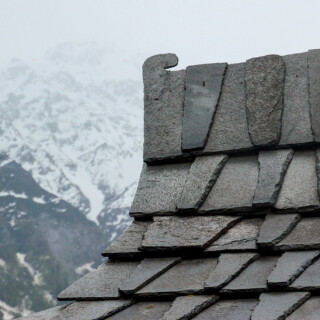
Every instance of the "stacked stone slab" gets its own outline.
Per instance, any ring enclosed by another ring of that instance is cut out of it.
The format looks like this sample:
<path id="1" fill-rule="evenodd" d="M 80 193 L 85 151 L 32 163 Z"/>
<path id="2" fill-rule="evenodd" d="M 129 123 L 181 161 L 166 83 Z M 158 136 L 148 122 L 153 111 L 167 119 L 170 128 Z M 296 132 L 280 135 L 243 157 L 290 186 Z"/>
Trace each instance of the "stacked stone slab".
<path id="1" fill-rule="evenodd" d="M 142 68 L 145 88 L 145 127 L 144 164 L 130 213 L 134 220 L 125 232 L 102 253 L 108 259 L 94 271 L 86 275 L 64 290 L 57 298 L 62 301 L 75 301 L 71 304 L 47 310 L 26 319 L 77 319 L 112 319 L 167 320 L 202 319 L 241 320 L 320 319 L 320 205 L 319 201 L 320 179 L 320 154 L 318 145 L 320 141 L 320 50 L 281 57 L 274 55 L 250 59 L 244 63 L 229 65 L 225 63 L 190 66 L 186 70 L 172 71 L 167 70 L 177 65 L 178 60 L 175 54 L 158 55 L 148 59 Z"/>

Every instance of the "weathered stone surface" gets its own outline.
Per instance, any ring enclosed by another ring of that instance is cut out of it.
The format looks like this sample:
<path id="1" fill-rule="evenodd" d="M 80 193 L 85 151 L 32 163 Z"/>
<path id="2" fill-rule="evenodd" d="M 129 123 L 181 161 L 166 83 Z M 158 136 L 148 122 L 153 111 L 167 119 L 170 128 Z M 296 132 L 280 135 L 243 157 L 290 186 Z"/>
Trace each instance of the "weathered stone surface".
<path id="1" fill-rule="evenodd" d="M 170 308 L 171 302 L 139 302 L 128 308 L 114 315 L 111 319 L 106 319 L 109 320 L 160 320 L 163 316 L 166 311 Z"/>
<path id="2" fill-rule="evenodd" d="M 259 165 L 259 177 L 257 186 L 255 192 L 253 202 L 253 206 L 271 206 L 275 204 L 278 194 L 280 188 L 283 181 L 284 176 L 287 170 L 288 166 L 292 159 L 294 151 L 291 148 L 286 150 L 260 151 L 258 159 Z"/>
<path id="3" fill-rule="evenodd" d="M 255 189 L 257 185 L 259 170 L 257 156 L 244 156 L 238 157 L 230 158 L 223 169 L 218 179 L 201 208 L 200 211 L 204 213 L 216 211 L 220 212 L 231 211 L 243 211 L 252 209 L 252 205 Z"/>
<path id="4" fill-rule="evenodd" d="M 270 214 L 266 216 L 266 217 L 260 229 L 257 241 L 258 246 L 265 247 L 271 247 L 279 242 L 283 239 L 290 233 L 300 220 L 300 214 Z"/>
<path id="5" fill-rule="evenodd" d="M 216 107 L 219 100 L 222 85 L 225 72 L 227 67 L 227 63 L 218 63 L 214 64 L 210 64 L 190 66 L 186 68 L 186 77 L 185 84 L 186 88 L 184 104 L 182 135 L 182 149 L 185 150 L 200 149 L 204 147 L 207 140 L 208 134 L 216 111 Z"/>
<path id="6" fill-rule="evenodd" d="M 182 123 L 185 77 L 185 70 L 169 72 L 165 69 L 173 67 L 178 64 L 178 59 L 176 55 L 172 54 L 162 54 L 151 57 L 147 59 L 143 66 L 144 94 L 144 161 L 167 157 L 174 157 L 181 154 L 181 145 Z"/>
<path id="7" fill-rule="evenodd" d="M 105 317 L 109 317 L 122 310 L 128 307 L 134 303 L 133 300 L 116 300 L 110 301 L 88 301 L 76 302 L 69 305 L 61 310 L 58 316 L 53 319 L 56 320 L 96 320 L 105 319 Z"/>
<path id="8" fill-rule="evenodd" d="M 320 259 L 316 261 L 303 272 L 290 286 L 291 289 L 302 290 L 319 290 L 320 288 L 320 271 L 319 273 L 320 267 Z"/>
<path id="9" fill-rule="evenodd" d="M 245 99 L 245 63 L 229 65 L 226 73 L 218 106 L 211 130 L 210 131 L 207 143 L 204 150 L 206 152 L 219 152 L 241 150 L 246 150 L 252 148 L 252 144 L 249 137 L 246 114 Z"/>
<path id="10" fill-rule="evenodd" d="M 260 57 L 247 60 L 246 65 L 246 75 L 245 79 L 246 89 L 246 106 L 248 125 L 251 140 L 254 145 L 259 146 L 266 146 L 278 144 L 281 134 L 281 123 L 283 108 L 284 79 L 285 75 L 285 65 L 282 57 L 275 55 L 267 55 L 269 56 Z"/>
<path id="11" fill-rule="evenodd" d="M 259 229 L 263 222 L 263 218 L 257 218 L 253 219 L 246 219 L 241 221 L 229 230 L 210 245 L 204 252 L 219 252 L 236 251 L 240 251 L 257 250 L 256 239 L 258 235 Z"/>
<path id="12" fill-rule="evenodd" d="M 132 294 L 140 289 L 152 281 L 182 260 L 179 258 L 156 258 L 152 259 L 147 258 L 142 261 L 129 277 L 121 284 L 119 289 L 123 293 L 128 295 Z"/>
<path id="13" fill-rule="evenodd" d="M 106 256 L 112 259 L 138 259 L 142 257 L 141 253 L 138 249 L 141 244 L 143 236 L 151 222 L 147 221 L 133 221 L 129 226 L 118 239 L 111 244 L 101 255 Z"/>
<path id="14" fill-rule="evenodd" d="M 313 210 L 319 208 L 319 201 L 317 189 L 316 158 L 315 151 L 311 150 L 309 151 L 296 151 L 287 171 L 277 200 L 275 206 L 275 208 L 283 210 L 291 210 L 300 211 Z"/>
<path id="15" fill-rule="evenodd" d="M 311 128 L 309 101 L 308 82 L 307 53 L 300 54 L 295 54 L 282 57 L 285 62 L 286 68 L 284 96 L 284 107 L 282 119 L 282 130 L 280 142 L 280 145 L 293 145 L 309 143 L 313 142 L 313 136 Z"/>
<path id="16" fill-rule="evenodd" d="M 83 300 L 106 299 L 114 299 L 120 297 L 118 289 L 121 283 L 131 274 L 138 264 L 137 262 L 105 262 L 94 271 L 89 273 L 71 285 L 59 294 L 58 300 Z"/>
<path id="17" fill-rule="evenodd" d="M 140 178 L 137 191 L 134 198 L 130 213 L 132 216 L 136 216 L 156 214 L 171 214 L 175 212 L 179 200 L 191 165 L 190 163 L 180 163 L 174 164 L 151 166 L 144 164 Z"/>
<path id="18" fill-rule="evenodd" d="M 225 300 L 219 301 L 212 306 L 202 312 L 193 319 L 196 320 L 210 320 L 214 319 L 225 320 L 250 320 L 252 312 L 256 306 L 258 301 L 254 299 L 239 299 L 237 300 Z"/>
<path id="19" fill-rule="evenodd" d="M 220 173 L 228 158 L 226 155 L 216 155 L 214 156 L 209 156 L 197 157 L 193 163 L 190 169 L 183 191 L 182 195 L 178 204 L 178 210 L 195 210 L 199 208 L 203 203 L 211 189 L 214 184 L 218 178 Z"/>
<path id="20" fill-rule="evenodd" d="M 268 286 L 274 286 L 281 287 L 290 285 L 299 275 L 319 257 L 320 251 L 300 251 L 296 252 L 285 252 L 278 260 L 277 264 L 275 268 L 269 276 L 268 279 Z"/>
<path id="21" fill-rule="evenodd" d="M 208 277 L 209 273 L 216 267 L 217 262 L 217 258 L 212 258 L 208 259 L 203 259 L 185 260 L 172 268 L 136 293 L 136 295 L 144 297 L 150 297 L 154 296 L 158 297 L 163 296 L 169 296 L 181 294 L 188 294 L 201 293 L 204 288 L 204 282 Z"/>
<path id="22" fill-rule="evenodd" d="M 233 253 L 229 254 L 221 254 L 218 260 L 217 266 L 210 274 L 208 278 L 205 283 L 205 288 L 212 288 L 217 289 L 222 287 L 231 281 L 251 263 L 259 257 L 259 255 L 255 253 Z"/>
<path id="23" fill-rule="evenodd" d="M 260 295 L 259 300 L 259 304 L 255 309 L 252 315 L 251 320 L 283 320 L 294 311 L 307 300 L 311 295 L 307 292 L 283 293 L 264 293 Z"/>
<path id="24" fill-rule="evenodd" d="M 320 85 L 320 49 L 314 50 L 308 50 L 308 67 L 309 89 L 309 99 L 310 107 L 311 123 L 313 135 L 316 142 L 320 142 L 320 93 L 319 89 Z"/>
<path id="25" fill-rule="evenodd" d="M 288 317 L 285 319 L 290 320 L 319 320 L 320 308 L 320 301 L 319 297 L 312 297 L 309 299 L 304 303 L 295 311 Z"/>
<path id="26" fill-rule="evenodd" d="M 25 317 L 17 318 L 17 320 L 56 320 L 59 315 L 61 310 L 62 310 L 67 306 L 65 305 L 61 305 L 63 306 L 59 306 L 44 310 Z"/>
<path id="27" fill-rule="evenodd" d="M 220 297 L 213 295 L 202 295 L 196 296 L 190 295 L 188 296 L 181 296 L 176 298 L 173 303 L 170 309 L 165 314 L 161 320 L 186 320 L 193 319 L 194 316 L 198 314 L 203 310 L 216 302 Z"/>
<path id="28" fill-rule="evenodd" d="M 267 257 L 262 257 L 252 263 L 243 271 L 237 277 L 221 290 L 223 292 L 262 292 L 268 290 L 267 283 L 267 279 L 270 274 L 275 266 L 277 262 L 278 258 L 274 257 L 266 256 Z"/>
<path id="29" fill-rule="evenodd" d="M 240 217 L 222 216 L 192 216 L 188 217 L 174 216 L 168 217 L 155 217 L 153 222 L 146 232 L 142 243 L 141 250 L 157 251 L 162 250 L 168 250 L 170 251 L 190 249 L 201 250 L 207 247 L 216 239 L 224 233 L 236 223 L 240 220 Z"/>
<path id="30" fill-rule="evenodd" d="M 289 234 L 289 235 L 277 244 L 275 246 L 276 249 L 285 250 L 295 250 L 299 249 L 303 250 L 310 249 L 320 249 L 320 236 L 319 238 L 320 230 L 320 218 L 315 217 L 313 218 L 305 218 L 300 221 L 297 225 Z"/>

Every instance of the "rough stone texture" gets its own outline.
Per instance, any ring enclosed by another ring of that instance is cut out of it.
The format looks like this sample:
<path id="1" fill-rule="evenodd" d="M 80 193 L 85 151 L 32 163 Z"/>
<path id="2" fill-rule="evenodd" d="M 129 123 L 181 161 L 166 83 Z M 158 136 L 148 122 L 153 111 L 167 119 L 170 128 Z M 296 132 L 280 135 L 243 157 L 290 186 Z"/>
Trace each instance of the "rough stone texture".
<path id="1" fill-rule="evenodd" d="M 310 107 L 311 123 L 313 135 L 316 142 L 320 142 L 320 93 L 319 89 L 320 85 L 320 49 L 314 50 L 308 50 L 308 67 L 309 89 L 309 99 Z"/>
<path id="2" fill-rule="evenodd" d="M 128 307 L 134 303 L 133 300 L 119 300 L 115 301 L 88 301 L 76 302 L 69 305 L 61 310 L 58 316 L 55 317 L 54 320 L 96 320 L 105 319 L 105 317 L 109 317 L 122 310 Z"/>
<path id="3" fill-rule="evenodd" d="M 208 140 L 204 150 L 206 152 L 225 152 L 223 151 L 246 150 L 253 147 L 249 137 L 246 114 L 245 99 L 245 63 L 229 65 L 225 76 L 224 83 L 213 124 L 209 134 Z"/>
<path id="4" fill-rule="evenodd" d="M 312 210 L 319 208 L 319 201 L 317 189 L 316 158 L 315 151 L 311 150 L 309 151 L 296 151 L 287 171 L 277 200 L 274 208 L 285 210 L 283 209 L 299 211 Z"/>
<path id="5" fill-rule="evenodd" d="M 210 320 L 214 319 L 225 320 L 250 320 L 252 312 L 256 306 L 258 301 L 254 299 L 239 299 L 237 300 L 225 300 L 219 301 L 212 306 L 202 312 L 193 319 L 196 320 Z"/>
<path id="6" fill-rule="evenodd" d="M 105 319 L 108 320 L 160 320 L 163 316 L 166 311 L 170 308 L 171 302 L 139 302 L 128 308 L 116 314 L 110 319 Z"/>
<path id="7" fill-rule="evenodd" d="M 240 251 L 257 250 L 256 241 L 260 227 L 263 223 L 263 219 L 259 218 L 254 219 L 246 219 L 240 222 L 230 229 L 223 235 L 210 245 L 204 252 L 219 252 L 236 251 Z"/>
<path id="8" fill-rule="evenodd" d="M 259 304 L 255 309 L 252 315 L 251 320 L 283 320 L 294 311 L 307 300 L 311 295 L 307 292 L 283 293 L 264 293 L 260 295 L 259 300 Z"/>
<path id="9" fill-rule="evenodd" d="M 132 294 L 140 289 L 149 283 L 172 267 L 182 260 L 179 258 L 160 258 L 149 259 L 147 258 L 142 261 L 129 277 L 121 284 L 119 289 L 123 293 L 127 295 Z"/>
<path id="10" fill-rule="evenodd" d="M 208 277 L 209 273 L 216 267 L 217 262 L 217 258 L 212 258 L 208 259 L 203 259 L 185 260 L 172 268 L 149 284 L 135 294 L 142 297 L 150 297 L 154 296 L 158 297 L 165 296 L 169 296 L 181 294 L 188 294 L 201 293 L 204 288 L 204 282 Z"/>
<path id="11" fill-rule="evenodd" d="M 207 247 L 211 243 L 239 221 L 240 217 L 222 216 L 193 216 L 191 217 L 171 216 L 169 217 L 155 217 L 153 222 L 148 229 L 142 243 L 141 250 L 157 251 L 162 250 L 168 250 L 170 251 L 190 249 L 201 250 Z"/>
<path id="12" fill-rule="evenodd" d="M 212 288 L 217 289 L 222 287 L 231 281 L 251 263 L 259 257 L 259 255 L 255 253 L 234 253 L 230 254 L 221 254 L 218 260 L 217 266 L 210 274 L 208 278 L 205 283 L 205 288 Z"/>
<path id="13" fill-rule="evenodd" d="M 176 298 L 173 303 L 170 309 L 165 314 L 161 320 L 186 320 L 193 319 L 194 316 L 198 314 L 203 310 L 216 302 L 220 298 L 214 295 L 210 295 L 196 296 L 190 295 L 188 296 L 181 296 Z"/>
<path id="14" fill-rule="evenodd" d="M 272 247 L 286 237 L 290 233 L 300 220 L 300 214 L 270 214 L 266 216 L 266 217 L 260 229 L 257 241 L 258 246 L 265 247 Z"/>
<path id="15" fill-rule="evenodd" d="M 143 221 L 133 221 L 118 239 L 111 244 L 101 255 L 106 256 L 112 259 L 139 259 L 142 257 L 141 253 L 138 249 L 141 244 L 143 236 L 151 222 Z"/>
<path id="16" fill-rule="evenodd" d="M 313 142 L 313 136 L 311 128 L 309 101 L 308 82 L 307 53 L 300 54 L 295 54 L 282 57 L 285 62 L 286 68 L 284 96 L 284 107 L 282 119 L 282 130 L 280 142 L 280 145 L 293 145 L 309 143 Z"/>
<path id="17" fill-rule="evenodd" d="M 178 209 L 186 211 L 187 209 L 192 211 L 198 209 L 203 203 L 211 189 L 214 184 L 218 178 L 220 173 L 228 158 L 226 155 L 217 155 L 213 156 L 207 156 L 197 157 L 193 163 L 190 169 L 182 195 L 178 204 Z"/>
<path id="18" fill-rule="evenodd" d="M 258 160 L 259 164 L 259 177 L 257 186 L 255 192 L 253 202 L 253 206 L 272 206 L 275 204 L 278 194 L 280 188 L 283 181 L 284 176 L 287 170 L 288 166 L 292 159 L 294 151 L 291 148 L 286 150 L 262 151 L 259 152 Z"/>
<path id="19" fill-rule="evenodd" d="M 246 106 L 248 125 L 251 140 L 254 145 L 259 146 L 268 146 L 278 144 L 281 136 L 281 123 L 283 108 L 284 79 L 285 75 L 285 65 L 282 57 L 275 55 L 267 55 L 269 56 L 260 57 L 247 60 L 246 67 L 246 75 L 245 79 L 246 89 Z"/>
<path id="20" fill-rule="evenodd" d="M 319 290 L 320 288 L 320 274 L 319 269 L 320 271 L 320 259 L 319 259 L 315 262 L 304 271 L 290 286 L 291 289 L 302 290 Z"/>
<path id="21" fill-rule="evenodd" d="M 245 270 L 226 286 L 220 291 L 225 292 L 262 292 L 268 290 L 267 283 L 267 279 L 270 274 L 275 266 L 277 262 L 278 258 L 276 257 L 270 257 L 262 257 L 249 265 Z"/>
<path id="22" fill-rule="evenodd" d="M 320 251 L 303 251 L 299 252 L 285 252 L 278 260 L 277 264 L 275 268 L 269 276 L 268 279 L 268 286 L 274 286 L 281 287 L 290 285 L 299 275 L 319 257 Z"/>
<path id="23" fill-rule="evenodd" d="M 141 174 L 137 191 L 134 198 L 132 206 L 129 213 L 134 216 L 157 214 L 171 214 L 175 212 L 179 200 L 191 165 L 190 163 L 180 163 L 178 164 L 171 164 L 151 166 L 144 164 Z"/>
<path id="24" fill-rule="evenodd" d="M 185 150 L 200 149 L 204 147 L 207 140 L 208 134 L 216 111 L 216 107 L 219 100 L 222 85 L 225 72 L 227 67 L 227 63 L 218 63 L 214 64 L 210 64 L 190 66 L 186 69 L 185 83 L 186 89 L 185 94 L 183 120 L 182 135 L 182 149 Z"/>
<path id="25" fill-rule="evenodd" d="M 181 144 L 182 122 L 184 94 L 185 74 L 185 70 L 169 72 L 165 69 L 173 67 L 178 64 L 178 59 L 176 55 L 172 54 L 162 54 L 151 57 L 147 59 L 143 66 L 144 94 L 144 160 L 147 161 L 155 158 L 174 157 L 181 154 Z"/>
<path id="26" fill-rule="evenodd" d="M 286 320 L 319 320 L 320 308 L 320 301 L 319 297 L 312 297 L 309 299 L 304 303 L 295 311 L 288 317 L 287 316 Z"/>
<path id="27" fill-rule="evenodd" d="M 89 273 L 71 285 L 59 294 L 58 300 L 78 300 L 111 299 L 119 298 L 120 297 L 118 289 L 120 285 L 133 271 L 137 267 L 138 263 L 136 262 L 105 262 L 94 271 Z"/>
<path id="28" fill-rule="evenodd" d="M 277 244 L 275 246 L 276 249 L 285 250 L 295 250 L 299 249 L 303 250 L 310 249 L 320 249 L 320 236 L 319 238 L 320 230 L 320 218 L 314 217 L 316 218 L 305 218 L 300 221 L 297 225 L 289 234 L 289 235 Z"/>
<path id="29" fill-rule="evenodd" d="M 258 181 L 259 170 L 257 156 L 244 156 L 240 157 L 233 157 L 229 159 L 203 205 L 199 211 L 204 213 L 216 211 L 220 212 L 231 211 L 243 211 L 252 209 L 252 203 L 256 186 Z"/>
<path id="30" fill-rule="evenodd" d="M 25 317 L 17 318 L 17 320 L 56 320 L 59 315 L 61 310 L 62 310 L 67 306 L 63 305 L 61 306 L 59 306 L 44 310 Z"/>

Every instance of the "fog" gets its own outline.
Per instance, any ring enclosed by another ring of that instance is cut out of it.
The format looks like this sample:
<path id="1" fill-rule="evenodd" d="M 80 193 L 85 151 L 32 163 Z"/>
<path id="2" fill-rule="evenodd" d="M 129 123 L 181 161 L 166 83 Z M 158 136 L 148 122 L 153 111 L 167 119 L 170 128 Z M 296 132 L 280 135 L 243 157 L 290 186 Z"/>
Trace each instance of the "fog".
<path id="1" fill-rule="evenodd" d="M 74 42 L 95 41 L 114 49 L 124 57 L 138 53 L 146 56 L 158 53 L 173 52 L 177 53 L 180 59 L 180 67 L 192 64 L 211 62 L 239 62 L 251 57 L 272 53 L 283 54 L 299 52 L 320 47 L 320 2 L 315 0 L 294 1 L 290 0 L 162 0 L 18 0 L 0 0 L 0 64 L 5 65 L 12 57 L 27 60 L 39 57 L 47 50 L 62 42 Z"/>

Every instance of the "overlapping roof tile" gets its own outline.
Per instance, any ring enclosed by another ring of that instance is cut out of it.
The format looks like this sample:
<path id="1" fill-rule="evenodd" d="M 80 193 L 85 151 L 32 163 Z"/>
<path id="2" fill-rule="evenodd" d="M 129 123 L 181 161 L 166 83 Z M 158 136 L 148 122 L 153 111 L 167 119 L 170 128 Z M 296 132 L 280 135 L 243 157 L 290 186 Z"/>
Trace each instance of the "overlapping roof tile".
<path id="1" fill-rule="evenodd" d="M 136 194 L 130 212 L 134 220 L 125 233 L 102 253 L 110 259 L 59 294 L 59 300 L 82 300 L 65 307 L 58 307 L 26 319 L 83 319 L 152 319 L 171 320 L 194 319 L 248 320 L 319 319 L 320 305 L 320 207 L 319 203 L 320 185 L 320 154 L 319 150 L 320 124 L 319 108 L 320 94 L 320 50 L 314 50 L 304 53 L 281 57 L 275 55 L 251 59 L 244 63 L 230 65 L 220 64 L 193 66 L 184 71 L 167 71 L 179 62 L 174 54 L 160 55 L 149 58 L 143 68 L 145 91 L 145 121 L 144 164 Z"/>

